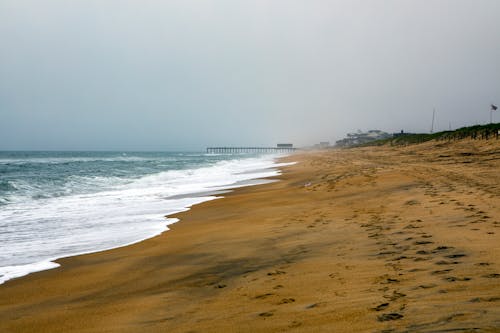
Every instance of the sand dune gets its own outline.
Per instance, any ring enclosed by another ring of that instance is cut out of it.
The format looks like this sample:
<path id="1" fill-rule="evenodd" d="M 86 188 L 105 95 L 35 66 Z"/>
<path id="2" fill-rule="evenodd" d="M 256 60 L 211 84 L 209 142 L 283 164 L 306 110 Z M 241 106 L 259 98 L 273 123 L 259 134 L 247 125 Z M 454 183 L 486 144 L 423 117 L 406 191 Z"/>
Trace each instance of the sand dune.
<path id="1" fill-rule="evenodd" d="M 456 142 L 432 142 L 414 146 L 366 148 L 297 154 L 288 158 L 300 163 L 285 168 L 280 182 L 235 190 L 223 199 L 200 204 L 188 212 L 176 215 L 181 219 L 169 232 L 138 244 L 114 250 L 60 260 L 62 268 L 35 274 L 0 285 L 0 332 L 386 332 L 500 332 L 500 140 L 474 141 L 465 140 Z"/>

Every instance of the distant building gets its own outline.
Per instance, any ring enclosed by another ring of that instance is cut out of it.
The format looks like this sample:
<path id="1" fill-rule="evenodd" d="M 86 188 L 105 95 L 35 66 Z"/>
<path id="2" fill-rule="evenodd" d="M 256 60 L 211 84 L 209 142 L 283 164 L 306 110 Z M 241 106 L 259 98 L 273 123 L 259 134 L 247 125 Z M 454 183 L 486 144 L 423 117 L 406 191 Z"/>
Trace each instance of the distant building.
<path id="1" fill-rule="evenodd" d="M 289 143 L 278 143 L 277 146 L 277 148 L 293 148 L 293 144 Z"/>
<path id="2" fill-rule="evenodd" d="M 315 144 L 314 147 L 316 149 L 325 149 L 330 147 L 330 142 L 324 141 L 326 142 L 320 142 L 319 144 Z"/>
<path id="3" fill-rule="evenodd" d="M 346 138 L 336 141 L 336 146 L 341 147 L 348 147 L 362 144 L 367 143 L 372 141 L 384 139 L 392 137 L 392 135 L 382 131 L 378 130 L 371 130 L 367 132 L 363 132 L 359 131 L 355 133 L 348 133 Z"/>

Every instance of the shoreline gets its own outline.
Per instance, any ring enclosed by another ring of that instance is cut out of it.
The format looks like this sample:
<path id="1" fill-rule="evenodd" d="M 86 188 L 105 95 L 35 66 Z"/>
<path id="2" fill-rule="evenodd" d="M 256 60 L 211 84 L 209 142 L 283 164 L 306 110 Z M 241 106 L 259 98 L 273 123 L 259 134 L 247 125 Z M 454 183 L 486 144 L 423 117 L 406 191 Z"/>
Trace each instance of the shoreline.
<path id="1" fill-rule="evenodd" d="M 158 227 L 148 233 L 142 232 L 134 238 L 115 244 L 102 244 L 92 249 L 81 249 L 77 251 L 55 254 L 51 257 L 47 257 L 38 261 L 20 265 L 13 265 L 0 267 L 0 285 L 1 285 L 11 280 L 20 278 L 34 273 L 58 268 L 61 265 L 56 261 L 64 259 L 87 254 L 102 252 L 132 245 L 157 236 L 169 230 L 169 226 L 179 221 L 169 216 L 190 210 L 194 206 L 203 202 L 222 198 L 222 194 L 228 193 L 237 188 L 264 184 L 271 181 L 261 177 L 251 178 L 242 180 L 238 180 L 231 184 L 219 185 L 193 192 L 173 195 L 165 198 L 171 200 L 186 199 L 190 202 L 178 206 L 176 209 L 163 216 L 163 222 L 158 221 Z M 273 158 L 273 164 L 261 169 L 248 170 L 243 173 L 250 176 L 260 174 L 268 174 L 268 178 L 276 176 L 280 173 L 279 168 L 281 164 L 277 163 L 277 158 Z M 162 218 L 162 214 L 158 213 L 158 219 Z M 165 206 L 168 206 L 168 202 L 165 202 Z"/>
<path id="2" fill-rule="evenodd" d="M 281 168 L 280 182 L 237 188 L 220 200 L 211 200 L 197 205 L 188 211 L 168 216 L 182 220 L 161 235 L 121 248 L 57 260 L 63 265 L 58 269 L 35 273 L 0 285 L 0 330 L 8 332 L 54 332 L 63 331 L 86 332 L 175 332 L 198 331 L 219 332 L 338 331 L 411 330 L 416 331 L 481 329 L 494 331 L 500 327 L 499 291 L 499 244 L 500 208 L 499 141 L 466 141 L 446 144 L 432 143 L 397 148 L 388 147 L 301 153 L 293 156 L 299 163 Z"/>

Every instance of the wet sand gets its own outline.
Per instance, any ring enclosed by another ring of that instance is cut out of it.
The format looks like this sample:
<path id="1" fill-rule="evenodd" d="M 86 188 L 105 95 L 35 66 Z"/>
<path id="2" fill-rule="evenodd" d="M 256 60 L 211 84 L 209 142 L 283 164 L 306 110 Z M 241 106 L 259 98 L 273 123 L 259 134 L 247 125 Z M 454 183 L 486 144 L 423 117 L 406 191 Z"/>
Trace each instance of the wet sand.
<path id="1" fill-rule="evenodd" d="M 280 182 L 238 189 L 224 198 L 197 205 L 190 211 L 176 215 L 181 221 L 164 234 L 137 244 L 118 249 L 60 260 L 61 268 L 37 273 L 0 285 L 0 332 L 367 332 L 500 332 L 500 140 L 464 142 L 436 142 L 399 148 L 383 147 L 304 153 L 287 158 L 300 163 L 285 168 Z"/>

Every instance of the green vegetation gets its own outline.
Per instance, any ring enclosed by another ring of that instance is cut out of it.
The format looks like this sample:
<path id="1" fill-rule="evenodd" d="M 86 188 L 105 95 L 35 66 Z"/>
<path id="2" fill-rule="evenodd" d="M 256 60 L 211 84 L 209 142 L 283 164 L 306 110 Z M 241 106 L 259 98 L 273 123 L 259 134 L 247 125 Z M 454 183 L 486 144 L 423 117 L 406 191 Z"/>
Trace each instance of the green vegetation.
<path id="1" fill-rule="evenodd" d="M 495 124 L 482 125 L 478 125 L 460 128 L 453 131 L 445 131 L 429 134 L 424 133 L 414 134 L 399 134 L 392 136 L 394 137 L 368 142 L 356 146 L 358 147 L 389 145 L 408 145 L 421 143 L 432 140 L 448 140 L 446 141 L 464 139 L 468 138 L 473 139 L 500 139 L 500 123 L 493 123 Z"/>

